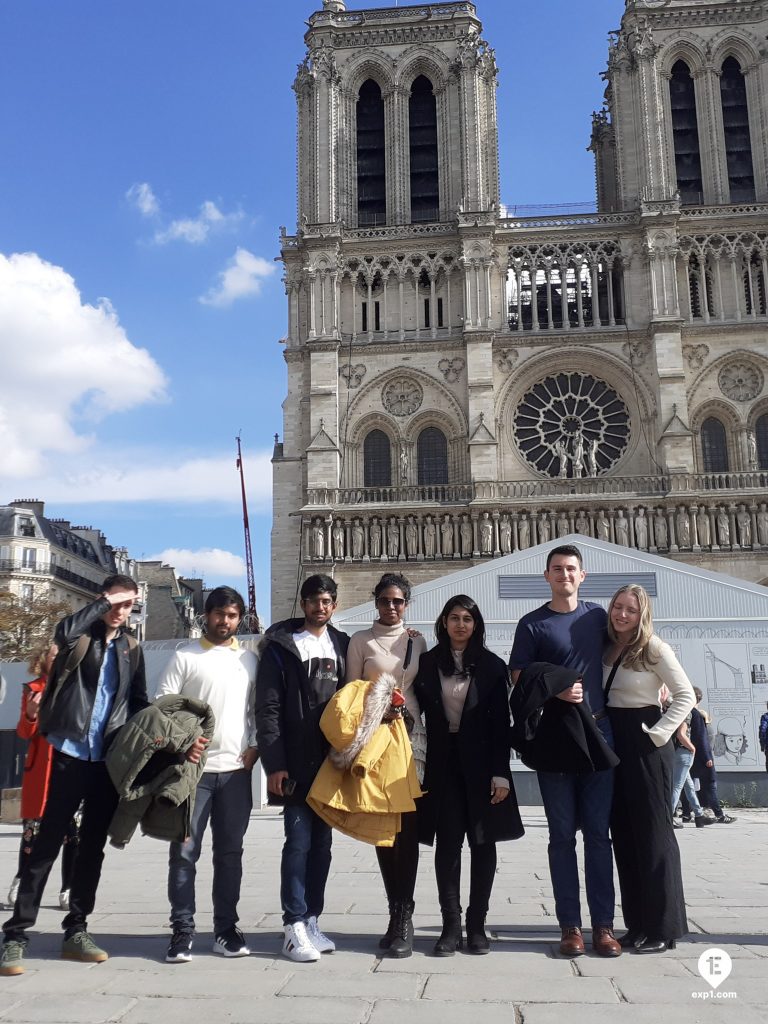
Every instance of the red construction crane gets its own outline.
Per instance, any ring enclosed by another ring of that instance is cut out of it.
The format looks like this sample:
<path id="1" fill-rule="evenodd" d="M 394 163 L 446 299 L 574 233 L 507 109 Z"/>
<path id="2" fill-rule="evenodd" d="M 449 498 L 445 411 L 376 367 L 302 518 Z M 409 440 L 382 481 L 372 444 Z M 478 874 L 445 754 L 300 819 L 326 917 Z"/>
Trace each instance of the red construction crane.
<path id="1" fill-rule="evenodd" d="M 236 436 L 237 447 L 237 458 L 236 465 L 240 475 L 245 546 L 245 557 L 247 572 L 247 628 L 250 633 L 260 633 L 260 629 L 256 606 L 255 582 L 252 551 L 243 466 L 240 434 Z"/>

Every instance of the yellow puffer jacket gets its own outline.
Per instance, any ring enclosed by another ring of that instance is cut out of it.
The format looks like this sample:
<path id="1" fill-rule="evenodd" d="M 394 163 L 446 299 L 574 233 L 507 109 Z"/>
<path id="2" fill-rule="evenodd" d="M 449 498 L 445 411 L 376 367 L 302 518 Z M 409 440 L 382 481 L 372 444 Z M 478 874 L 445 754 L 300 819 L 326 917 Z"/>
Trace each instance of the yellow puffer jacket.
<path id="1" fill-rule="evenodd" d="M 422 795 L 418 781 L 406 727 L 402 719 L 382 724 L 382 718 L 389 708 L 396 682 L 393 676 L 385 673 L 375 681 L 354 680 L 337 692 L 328 704 L 320 720 L 320 727 L 333 748 L 321 767 L 308 794 L 307 802 L 318 815 L 332 827 L 358 840 L 379 846 L 392 846 L 400 829 L 400 814 L 416 810 L 414 800 Z"/>

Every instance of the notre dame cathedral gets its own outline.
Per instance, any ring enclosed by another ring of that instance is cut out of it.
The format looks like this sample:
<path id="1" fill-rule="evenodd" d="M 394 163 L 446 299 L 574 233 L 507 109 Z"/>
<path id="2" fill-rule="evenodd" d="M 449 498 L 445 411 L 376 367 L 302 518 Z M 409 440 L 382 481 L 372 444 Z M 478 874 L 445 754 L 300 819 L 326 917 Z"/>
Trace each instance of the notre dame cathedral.
<path id="1" fill-rule="evenodd" d="M 306 55 L 294 83 L 298 112 L 298 220 L 296 233 L 280 237 L 289 313 L 285 353 L 288 375 L 283 437 L 274 444 L 273 616 L 290 614 L 300 580 L 314 571 L 333 573 L 345 607 L 367 600 L 375 577 L 397 567 L 417 583 L 567 534 L 579 533 L 670 557 L 757 582 L 768 582 L 768 5 L 760 0 L 630 0 L 609 45 L 604 108 L 592 115 L 591 147 L 596 165 L 597 212 L 543 217 L 510 217 L 500 201 L 496 109 L 497 67 L 475 4 L 466 0 L 350 11 L 343 0 L 326 0 L 309 21 Z"/>

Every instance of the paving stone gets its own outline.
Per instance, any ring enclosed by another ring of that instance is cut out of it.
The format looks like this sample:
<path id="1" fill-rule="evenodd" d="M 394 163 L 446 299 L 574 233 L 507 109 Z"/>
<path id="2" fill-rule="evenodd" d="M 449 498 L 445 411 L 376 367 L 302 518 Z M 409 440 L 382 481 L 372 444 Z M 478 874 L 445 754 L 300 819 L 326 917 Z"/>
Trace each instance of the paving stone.
<path id="1" fill-rule="evenodd" d="M 11 1021 L 15 1024 L 103 1024 L 124 1018 L 137 1001 L 134 997 L 127 997 L 92 994 L 84 997 L 63 999 L 53 995 L 43 995 L 28 999 L 23 999 L 10 1011 L 4 1013 L 2 1019 Z"/>
<path id="2" fill-rule="evenodd" d="M 361 1024 L 369 1017 L 371 1006 L 367 1001 L 343 999 L 269 998 L 258 999 L 239 994 L 224 1000 L 211 1001 L 210 1010 L 199 1000 L 192 1000 L 182 997 L 155 999 L 140 999 L 135 1007 L 121 1019 L 120 1024 L 187 1024 L 191 1021 L 210 1020 L 220 1024 L 305 1024 Z"/>
<path id="3" fill-rule="evenodd" d="M 447 1001 L 454 999 L 479 1002 L 490 1001 L 494 1002 L 503 1001 L 511 1003 L 548 1001 L 566 1003 L 577 1002 L 618 1004 L 619 998 L 610 980 L 603 978 L 584 978 L 573 976 L 569 978 L 551 978 L 543 985 L 541 978 L 533 978 L 525 972 L 514 970 L 514 961 L 510 961 L 508 973 L 490 979 L 471 976 L 430 976 L 422 998 Z"/>
<path id="4" fill-rule="evenodd" d="M 734 1006 L 706 1004 L 702 1005 L 692 1000 L 669 1008 L 668 1015 L 660 1018 L 659 1006 L 650 1005 L 622 1004 L 610 1007 L 609 1015 L 610 1024 L 658 1024 L 662 1020 L 677 1024 L 734 1024 L 736 1012 L 738 1024 L 765 1024 L 765 1016 L 740 1003 L 735 1012 Z M 554 1004 L 526 1004 L 520 1008 L 525 1024 L 596 1024 L 595 1012 L 588 1007 L 571 1004 Z"/>
<path id="5" fill-rule="evenodd" d="M 391 1000 L 382 1000 L 375 1003 L 368 1024 L 470 1024 L 514 1024 L 515 1016 L 513 1005 L 506 1003 L 492 1003 L 424 1001 L 406 1002 Z"/>
<path id="6" fill-rule="evenodd" d="M 616 985 L 627 1002 L 645 1004 L 658 1004 L 672 1007 L 676 1005 L 693 1004 L 698 1008 L 699 1004 L 711 1001 L 731 1008 L 732 1012 L 746 1004 L 761 1007 L 765 1005 L 768 988 L 765 978 L 739 978 L 735 981 L 733 973 L 720 988 L 716 997 L 709 999 L 710 987 L 701 977 L 691 977 L 685 980 L 666 978 L 644 979 L 636 977 L 631 978 L 623 977 L 616 979 Z M 737 992 L 737 999 L 733 1000 L 722 998 L 722 992 Z M 692 992 L 705 993 L 708 998 L 704 1000 L 698 997 L 692 997 Z"/>

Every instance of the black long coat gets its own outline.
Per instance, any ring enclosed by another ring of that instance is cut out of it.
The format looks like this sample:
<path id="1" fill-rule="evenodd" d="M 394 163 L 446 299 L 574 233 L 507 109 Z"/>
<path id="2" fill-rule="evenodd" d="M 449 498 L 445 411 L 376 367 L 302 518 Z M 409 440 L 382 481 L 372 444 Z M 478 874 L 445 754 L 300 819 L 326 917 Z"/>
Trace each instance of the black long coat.
<path id="1" fill-rule="evenodd" d="M 470 820 L 469 839 L 471 844 L 511 840 L 524 834 L 511 775 L 507 668 L 500 658 L 486 649 L 481 657 L 468 687 L 458 735 L 462 776 L 464 781 Z M 417 801 L 420 841 L 432 846 L 442 801 L 453 799 L 446 787 L 450 750 L 448 722 L 444 711 L 436 648 L 421 656 L 414 687 L 425 718 L 427 735 L 427 753 L 424 787 L 427 794 Z M 494 776 L 510 779 L 510 793 L 502 803 L 491 804 L 491 781 Z"/>

